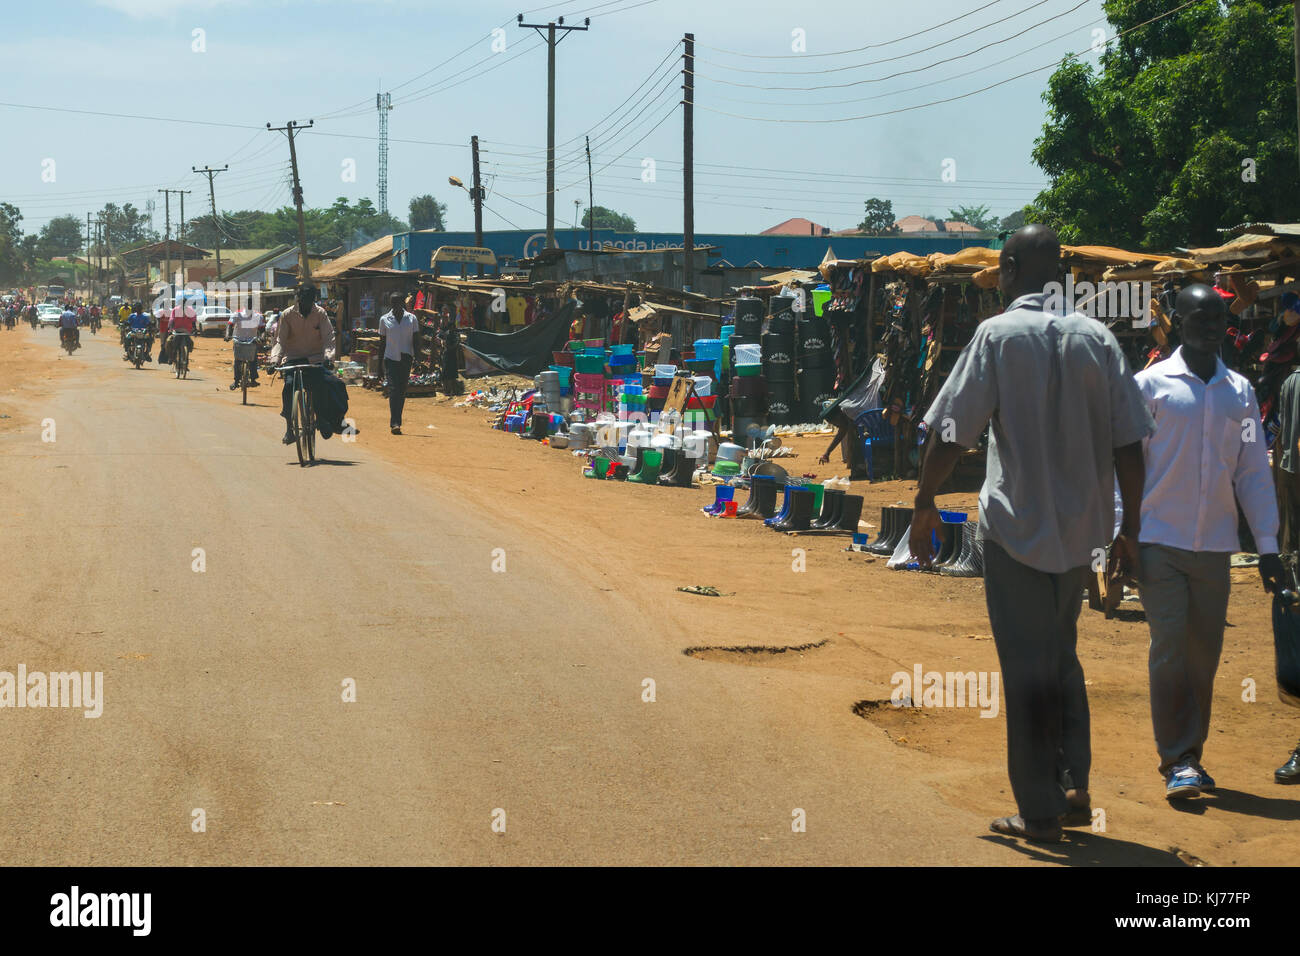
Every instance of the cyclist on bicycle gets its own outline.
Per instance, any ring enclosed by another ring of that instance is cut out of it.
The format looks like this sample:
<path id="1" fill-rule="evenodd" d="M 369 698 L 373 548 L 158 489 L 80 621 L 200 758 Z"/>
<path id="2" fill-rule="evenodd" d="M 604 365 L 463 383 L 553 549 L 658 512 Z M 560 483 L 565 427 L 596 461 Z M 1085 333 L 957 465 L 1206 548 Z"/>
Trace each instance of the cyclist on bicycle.
<path id="1" fill-rule="evenodd" d="M 310 364 L 319 366 L 336 356 L 334 329 L 324 309 L 316 303 L 317 291 L 315 285 L 304 283 L 299 286 L 296 304 L 281 313 L 274 345 L 271 351 L 270 361 L 273 366 Z M 343 432 L 348 403 L 346 385 L 322 367 L 303 373 L 304 385 L 310 389 L 321 437 L 328 439 L 334 432 Z M 283 444 L 293 444 L 297 439 L 292 426 L 291 407 L 293 395 L 293 378 L 285 375 L 282 393 L 282 416 L 287 423 Z"/>
<path id="2" fill-rule="evenodd" d="M 194 338 L 196 323 L 193 306 L 179 305 L 172 311 L 170 319 L 166 323 L 163 347 L 166 357 L 160 356 L 160 363 L 167 364 L 174 361 L 175 349 L 185 348 L 187 361 L 194 346 Z M 174 335 L 181 336 L 174 339 Z"/>
<path id="3" fill-rule="evenodd" d="M 264 315 L 249 308 L 244 308 L 233 314 L 228 321 L 224 337 L 227 342 L 235 339 L 242 343 L 251 343 L 256 344 L 266 328 Z M 236 358 L 233 363 L 233 380 L 229 390 L 237 390 L 240 386 L 240 376 L 245 362 Z M 250 387 L 259 387 L 257 364 L 256 360 L 248 362 L 250 377 Z"/>

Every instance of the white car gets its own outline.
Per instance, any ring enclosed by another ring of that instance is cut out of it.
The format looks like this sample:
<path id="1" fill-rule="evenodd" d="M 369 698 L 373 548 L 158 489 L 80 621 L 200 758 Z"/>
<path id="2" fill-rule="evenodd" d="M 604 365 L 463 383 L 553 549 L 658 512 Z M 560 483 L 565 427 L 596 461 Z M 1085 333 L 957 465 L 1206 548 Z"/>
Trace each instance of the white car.
<path id="1" fill-rule="evenodd" d="M 211 331 L 223 335 L 232 315 L 231 310 L 225 306 L 213 305 L 200 306 L 196 320 L 196 329 L 199 334 L 205 334 Z"/>
<path id="2" fill-rule="evenodd" d="M 49 304 L 41 304 L 37 306 L 37 316 L 39 325 L 46 326 L 58 326 L 63 310 L 61 307 Z"/>

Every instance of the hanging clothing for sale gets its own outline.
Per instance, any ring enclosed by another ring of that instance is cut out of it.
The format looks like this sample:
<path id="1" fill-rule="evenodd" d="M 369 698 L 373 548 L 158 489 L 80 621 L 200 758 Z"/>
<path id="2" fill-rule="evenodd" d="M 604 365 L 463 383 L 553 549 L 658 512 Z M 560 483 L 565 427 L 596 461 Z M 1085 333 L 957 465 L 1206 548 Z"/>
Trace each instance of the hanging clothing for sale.
<path id="1" fill-rule="evenodd" d="M 506 299 L 506 307 L 509 318 L 509 324 L 512 326 L 521 326 L 525 325 L 525 316 L 527 309 L 527 304 L 523 296 L 508 296 Z"/>

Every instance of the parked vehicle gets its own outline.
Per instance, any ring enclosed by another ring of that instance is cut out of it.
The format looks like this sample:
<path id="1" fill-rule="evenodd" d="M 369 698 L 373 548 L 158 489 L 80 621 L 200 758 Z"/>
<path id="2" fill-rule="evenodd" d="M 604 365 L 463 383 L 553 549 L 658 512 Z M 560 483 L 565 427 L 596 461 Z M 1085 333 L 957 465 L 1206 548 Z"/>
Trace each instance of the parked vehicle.
<path id="1" fill-rule="evenodd" d="M 196 327 L 198 334 L 205 334 L 211 331 L 224 335 L 227 326 L 231 319 L 233 314 L 228 307 L 217 305 L 205 305 L 199 307 L 196 319 Z"/>

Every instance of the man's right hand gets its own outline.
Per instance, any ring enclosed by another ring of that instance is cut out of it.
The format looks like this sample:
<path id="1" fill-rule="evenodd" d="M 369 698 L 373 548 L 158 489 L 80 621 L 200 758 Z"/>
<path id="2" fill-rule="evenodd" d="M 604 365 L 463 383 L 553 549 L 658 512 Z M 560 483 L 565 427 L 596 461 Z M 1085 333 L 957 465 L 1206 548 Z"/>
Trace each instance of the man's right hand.
<path id="1" fill-rule="evenodd" d="M 930 567 L 935 555 L 933 541 L 933 535 L 941 529 L 942 519 L 936 506 L 931 502 L 915 504 L 910 528 L 909 547 L 912 556 L 922 568 Z"/>
<path id="2" fill-rule="evenodd" d="M 1135 534 L 1122 531 L 1115 538 L 1112 544 L 1107 569 L 1108 582 L 1127 579 L 1137 580 L 1140 563 L 1137 538 Z"/>

